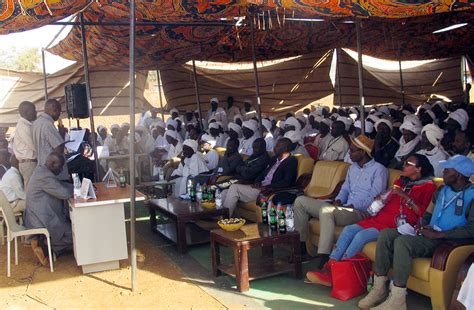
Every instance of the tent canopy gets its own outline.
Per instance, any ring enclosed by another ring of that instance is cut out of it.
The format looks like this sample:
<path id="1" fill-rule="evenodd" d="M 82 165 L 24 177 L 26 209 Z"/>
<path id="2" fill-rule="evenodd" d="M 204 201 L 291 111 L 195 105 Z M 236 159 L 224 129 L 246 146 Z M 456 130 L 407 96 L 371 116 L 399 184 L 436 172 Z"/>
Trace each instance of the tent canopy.
<path id="1" fill-rule="evenodd" d="M 18 117 L 18 106 L 23 101 L 32 101 L 36 106 L 37 111 L 43 111 L 44 105 L 44 84 L 42 75 L 34 73 L 27 73 L 5 70 L 0 70 L 0 83 L 1 87 L 0 98 L 0 125 L 5 126 L 11 126 L 17 123 Z M 94 115 L 98 116 L 119 115 L 129 114 L 129 81 L 128 70 L 124 69 L 116 69 L 112 70 L 102 68 L 90 67 L 91 92 Z M 65 85 L 75 83 L 84 83 L 84 72 L 82 64 L 74 64 L 62 70 L 48 76 L 48 92 L 49 98 L 54 98 L 59 100 L 63 105 L 63 111 L 67 111 L 64 105 L 64 89 Z M 143 111 L 149 110 L 152 106 L 143 96 L 147 76 L 147 72 L 137 71 L 136 76 L 136 99 L 138 110 Z"/>
<path id="2" fill-rule="evenodd" d="M 201 22 L 197 25 L 137 26 L 137 67 L 153 70 L 171 63 L 184 63 L 190 60 L 202 60 L 228 62 L 251 61 L 250 32 L 248 21 L 237 27 L 233 24 L 236 17 L 248 16 L 255 12 L 257 59 L 270 60 L 306 54 L 321 54 L 332 48 L 356 48 L 355 26 L 347 21 L 348 17 L 364 17 L 362 43 L 364 54 L 386 59 L 402 59 L 407 60 L 441 58 L 472 53 L 469 44 L 459 44 L 459 42 L 473 42 L 474 33 L 466 27 L 441 34 L 432 34 L 435 30 L 458 23 L 474 21 L 474 3 L 467 1 L 446 0 L 440 1 L 399 1 L 389 0 L 367 1 L 350 0 L 344 1 L 328 1 L 300 0 L 296 1 L 252 0 L 179 1 L 165 0 L 161 1 L 137 1 L 137 22 Z M 53 22 L 78 12 L 90 2 L 85 0 L 72 0 L 20 1 L 8 0 L 1 3 L 0 34 L 31 29 Z M 86 27 L 90 64 L 98 66 L 128 67 L 128 26 L 91 25 Z M 85 20 L 91 22 L 117 22 L 128 23 L 129 11 L 129 0 L 95 0 L 84 12 Z M 67 37 L 49 51 L 68 59 L 82 61 L 80 30 L 76 25 Z M 304 18 L 323 18 L 319 21 L 307 22 L 290 21 L 291 17 Z M 217 22 L 227 20 L 227 25 L 204 26 L 202 22 Z"/>

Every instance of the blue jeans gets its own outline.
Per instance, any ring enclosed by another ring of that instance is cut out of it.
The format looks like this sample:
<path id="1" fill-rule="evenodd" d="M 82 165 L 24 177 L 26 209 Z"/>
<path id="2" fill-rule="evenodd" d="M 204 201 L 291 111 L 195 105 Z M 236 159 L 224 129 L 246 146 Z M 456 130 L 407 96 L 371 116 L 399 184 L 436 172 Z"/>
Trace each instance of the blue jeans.
<path id="1" fill-rule="evenodd" d="M 338 261 L 344 258 L 350 258 L 354 257 L 357 253 L 361 251 L 366 244 L 377 239 L 379 235 L 379 231 L 377 229 L 373 228 L 364 229 L 364 228 L 356 224 L 352 224 L 345 227 L 342 232 L 338 240 L 334 249 L 330 255 L 331 259 Z"/>

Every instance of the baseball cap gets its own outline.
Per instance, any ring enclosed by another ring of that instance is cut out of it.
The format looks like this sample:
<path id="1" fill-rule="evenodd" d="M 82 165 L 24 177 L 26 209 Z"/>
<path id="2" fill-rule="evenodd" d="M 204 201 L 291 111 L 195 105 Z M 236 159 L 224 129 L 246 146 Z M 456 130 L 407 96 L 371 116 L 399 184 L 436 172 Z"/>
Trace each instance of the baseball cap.
<path id="1" fill-rule="evenodd" d="M 469 158 L 465 156 L 461 155 L 455 155 L 455 156 L 448 158 L 450 159 L 440 161 L 439 163 L 442 168 L 447 169 L 451 168 L 455 170 L 461 174 L 466 177 L 470 177 L 474 172 L 474 162 Z"/>

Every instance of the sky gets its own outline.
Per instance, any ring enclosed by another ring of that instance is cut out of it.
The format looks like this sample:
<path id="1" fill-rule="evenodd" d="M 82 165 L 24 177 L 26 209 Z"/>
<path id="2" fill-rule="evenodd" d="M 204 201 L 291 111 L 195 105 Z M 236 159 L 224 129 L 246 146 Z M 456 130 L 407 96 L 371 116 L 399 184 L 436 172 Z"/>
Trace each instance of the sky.
<path id="1" fill-rule="evenodd" d="M 56 25 L 50 25 L 28 31 L 4 35 L 0 35 L 0 47 L 5 48 L 13 47 L 20 48 L 32 48 L 30 47 L 41 48 L 46 47 L 53 39 L 57 33 L 61 30 L 62 26 Z M 49 73 L 53 73 L 62 69 L 70 65 L 75 62 L 67 60 L 55 55 L 45 52 L 46 66 L 46 71 Z M 66 36 L 72 27 L 67 25 L 53 45 Z"/>

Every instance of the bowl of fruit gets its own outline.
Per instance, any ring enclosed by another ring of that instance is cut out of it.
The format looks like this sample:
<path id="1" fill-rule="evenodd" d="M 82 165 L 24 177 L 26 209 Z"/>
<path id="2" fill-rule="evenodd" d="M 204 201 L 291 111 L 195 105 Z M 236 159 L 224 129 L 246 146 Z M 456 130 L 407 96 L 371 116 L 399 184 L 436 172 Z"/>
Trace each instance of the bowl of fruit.
<path id="1" fill-rule="evenodd" d="M 246 222 L 246 220 L 242 218 L 230 218 L 228 219 L 223 219 L 218 221 L 218 225 L 224 230 L 229 231 L 236 231 L 240 229 Z"/>
<path id="2" fill-rule="evenodd" d="M 205 200 L 207 201 L 201 201 L 201 206 L 204 208 L 209 209 L 213 209 L 217 206 L 216 205 L 215 201 Z"/>

